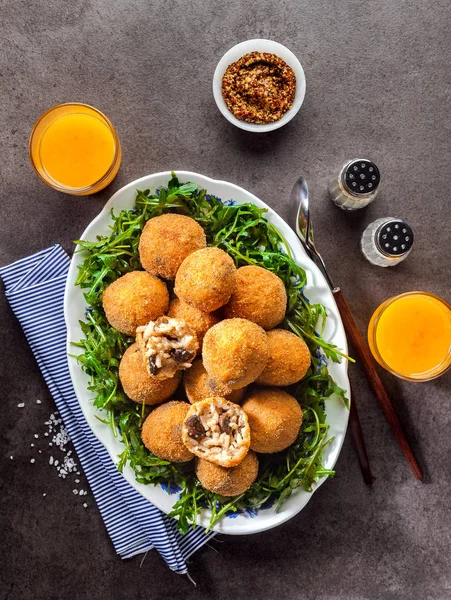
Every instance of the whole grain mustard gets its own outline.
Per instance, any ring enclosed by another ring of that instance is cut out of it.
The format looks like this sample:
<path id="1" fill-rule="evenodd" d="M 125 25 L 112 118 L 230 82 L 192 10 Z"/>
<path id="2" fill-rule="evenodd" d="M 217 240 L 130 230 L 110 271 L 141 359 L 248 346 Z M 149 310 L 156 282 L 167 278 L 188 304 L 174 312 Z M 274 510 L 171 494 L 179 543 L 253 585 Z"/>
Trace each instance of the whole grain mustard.
<path id="1" fill-rule="evenodd" d="M 292 68 L 283 60 L 275 54 L 269 53 L 252 52 L 243 56 L 237 61 L 229 65 L 223 76 L 222 85 L 222 94 L 228 108 L 239 120 L 260 124 L 265 124 L 277 121 L 292 107 L 295 98 L 296 78 Z"/>

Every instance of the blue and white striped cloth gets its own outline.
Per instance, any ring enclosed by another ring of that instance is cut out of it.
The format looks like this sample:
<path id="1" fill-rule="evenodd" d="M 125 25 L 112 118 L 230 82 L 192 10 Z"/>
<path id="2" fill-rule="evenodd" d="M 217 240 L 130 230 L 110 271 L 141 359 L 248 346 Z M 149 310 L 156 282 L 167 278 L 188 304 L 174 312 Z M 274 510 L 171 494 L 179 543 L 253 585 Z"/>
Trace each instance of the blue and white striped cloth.
<path id="1" fill-rule="evenodd" d="M 70 258 L 58 244 L 0 269 L 0 275 L 3 279 L 8 300 L 20 323 L 74 445 L 77 455 L 86 475 L 108 532 L 118 554 L 125 559 L 154 548 L 158 550 L 171 569 L 180 574 L 187 573 L 186 559 L 209 540 L 213 534 L 206 535 L 200 526 L 183 537 L 178 533 L 173 519 L 169 518 L 138 493 L 120 474 L 105 449 L 93 434 L 84 417 L 75 394 L 68 369 L 66 350 L 66 330 L 63 307 L 64 291 Z"/>

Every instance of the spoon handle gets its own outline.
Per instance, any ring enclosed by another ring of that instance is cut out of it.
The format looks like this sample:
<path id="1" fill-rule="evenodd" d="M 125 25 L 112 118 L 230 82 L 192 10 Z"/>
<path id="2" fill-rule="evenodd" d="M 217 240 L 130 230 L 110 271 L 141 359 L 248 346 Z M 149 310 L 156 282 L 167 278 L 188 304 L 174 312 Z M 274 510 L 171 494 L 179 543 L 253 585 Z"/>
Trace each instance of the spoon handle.
<path id="1" fill-rule="evenodd" d="M 424 477 L 403 430 L 402 426 L 396 414 L 390 399 L 386 391 L 383 383 L 378 373 L 372 356 L 359 330 L 346 300 L 340 288 L 333 288 L 333 293 L 346 330 L 355 349 L 385 415 L 402 450 L 416 478 L 420 480 Z"/>

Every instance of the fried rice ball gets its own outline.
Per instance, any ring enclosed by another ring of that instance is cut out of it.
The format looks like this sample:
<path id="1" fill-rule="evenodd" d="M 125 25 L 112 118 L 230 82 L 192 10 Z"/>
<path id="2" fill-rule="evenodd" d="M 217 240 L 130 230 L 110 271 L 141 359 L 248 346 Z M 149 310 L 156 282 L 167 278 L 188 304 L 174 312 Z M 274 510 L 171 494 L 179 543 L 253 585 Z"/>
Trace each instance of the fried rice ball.
<path id="1" fill-rule="evenodd" d="M 293 384 L 301 380 L 307 372 L 311 363 L 311 356 L 308 346 L 302 338 L 288 331 L 280 329 L 275 329 L 267 333 L 270 350 L 270 358 L 263 371 L 256 381 L 258 384 L 274 386 L 285 386 Z"/>
<path id="2" fill-rule="evenodd" d="M 182 432 L 182 439 L 185 445 L 191 452 L 199 457 L 227 468 L 235 467 L 241 462 L 249 451 L 250 443 L 250 430 L 246 413 L 236 404 L 219 397 L 212 397 L 192 404 L 183 423 Z"/>
<path id="3" fill-rule="evenodd" d="M 158 407 L 151 412 L 146 419 L 142 427 L 141 437 L 144 444 L 154 455 L 164 460 L 168 460 L 174 462 L 185 462 L 189 461 L 193 458 L 193 454 L 187 449 L 182 440 L 182 425 L 190 406 L 187 403 L 179 401 L 170 401 Z"/>
<path id="4" fill-rule="evenodd" d="M 174 377 L 170 379 L 160 380 L 148 374 L 142 355 L 141 350 L 138 343 L 133 343 L 126 351 L 123 356 L 119 366 L 119 377 L 125 393 L 130 399 L 136 402 L 152 405 L 161 403 L 170 398 L 177 388 L 181 379 L 181 372 L 177 371 Z"/>
<path id="5" fill-rule="evenodd" d="M 237 496 L 249 489 L 256 479 L 258 472 L 258 460 L 256 455 L 253 451 L 249 451 L 239 465 L 235 467 L 227 468 L 218 465 L 204 459 L 198 459 L 196 467 L 196 474 L 203 487 L 214 493 L 230 497 Z"/>
<path id="6" fill-rule="evenodd" d="M 219 316 L 213 312 L 207 313 L 196 308 L 177 298 L 172 300 L 169 306 L 168 316 L 185 321 L 196 334 L 199 345 L 198 355 L 201 353 L 203 339 L 207 331 L 220 320 Z"/>
<path id="7" fill-rule="evenodd" d="M 158 318 L 167 312 L 169 305 L 169 294 L 165 283 L 156 277 L 144 271 L 133 271 L 120 277 L 107 287 L 103 293 L 102 301 L 106 317 L 111 326 L 121 332 L 130 336 L 135 336 L 136 328 Z"/>
<path id="8" fill-rule="evenodd" d="M 144 227 L 140 237 L 139 248 L 140 261 L 144 269 L 150 273 L 170 280 L 174 279 L 181 264 L 188 255 L 197 250 L 206 247 L 206 238 L 204 230 L 193 218 L 176 214 L 165 214 L 160 216 L 149 219 Z"/>
<path id="9" fill-rule="evenodd" d="M 221 396 L 231 402 L 239 404 L 245 395 L 246 388 L 236 390 L 232 390 L 226 386 L 220 384 L 216 384 L 208 378 L 208 374 L 204 367 L 201 358 L 194 360 L 191 368 L 184 374 L 184 386 L 187 397 L 191 404 L 215 396 Z"/>
<path id="10" fill-rule="evenodd" d="M 251 432 L 251 449 L 260 453 L 275 453 L 283 450 L 292 444 L 297 437 L 302 423 L 302 410 L 296 399 L 284 391 L 276 388 L 257 388 L 246 398 L 242 406 L 247 415 Z"/>
<path id="11" fill-rule="evenodd" d="M 209 247 L 192 253 L 183 261 L 176 275 L 174 292 L 180 299 L 201 311 L 210 313 L 218 309 L 227 303 L 235 289 L 236 281 L 236 269 L 233 259 L 224 251 L 215 247 Z"/>
<path id="12" fill-rule="evenodd" d="M 274 328 L 284 319 L 287 305 L 287 295 L 283 281 L 276 275 L 270 271 L 261 267 L 249 265 L 241 267 L 236 272 L 236 288 L 224 309 L 224 318 L 238 317 L 247 319 L 259 325 L 266 330 Z"/>
<path id="13" fill-rule="evenodd" d="M 205 336 L 203 346 L 203 363 L 209 377 L 217 384 L 222 384 L 233 390 L 242 388 L 256 380 L 265 367 L 270 355 L 269 344 L 266 332 L 258 325 L 245 319 L 235 318 L 222 321 L 210 328 Z"/>

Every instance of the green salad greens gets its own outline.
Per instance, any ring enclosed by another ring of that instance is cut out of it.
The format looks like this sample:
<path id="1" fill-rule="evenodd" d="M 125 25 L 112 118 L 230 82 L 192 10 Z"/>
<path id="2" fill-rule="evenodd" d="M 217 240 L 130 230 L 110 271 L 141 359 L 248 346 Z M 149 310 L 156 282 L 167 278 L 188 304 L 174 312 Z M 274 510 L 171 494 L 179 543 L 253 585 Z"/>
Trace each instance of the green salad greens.
<path id="1" fill-rule="evenodd" d="M 327 310 L 322 305 L 309 303 L 301 291 L 307 280 L 304 270 L 294 262 L 287 244 L 280 233 L 264 216 L 265 210 L 251 204 L 236 205 L 231 201 L 225 203 L 189 182 L 181 183 L 173 172 L 166 189 L 137 191 L 135 208 L 112 216 L 111 234 L 93 241 L 78 240 L 79 251 L 83 251 L 84 261 L 80 264 L 76 284 L 82 288 L 87 305 L 85 320 L 80 323 L 85 338 L 73 344 L 82 350 L 77 358 L 82 368 L 90 377 L 89 389 L 94 395 L 94 405 L 101 411 L 102 421 L 109 424 L 124 446 L 117 465 L 121 471 L 127 462 L 135 473 L 137 481 L 144 484 L 161 484 L 171 492 L 181 492 L 169 516 L 177 517 L 179 530 L 186 533 L 195 523 L 202 508 L 211 508 L 210 528 L 224 515 L 244 511 L 251 513 L 276 503 L 276 511 L 298 486 L 310 492 L 314 482 L 325 476 L 333 476 L 334 472 L 323 467 L 322 457 L 325 446 L 331 442 L 327 437 L 329 427 L 326 423 L 325 400 L 335 393 L 346 403 L 345 391 L 338 386 L 329 374 L 324 357 L 338 363 L 344 355 L 322 337 Z M 312 365 L 304 380 L 290 391 L 300 402 L 304 415 L 302 427 L 295 443 L 286 450 L 275 455 L 260 457 L 260 470 L 256 481 L 249 490 L 235 498 L 225 498 L 204 489 L 195 476 L 193 464 L 175 464 L 152 455 L 142 443 L 140 435 L 142 423 L 153 407 L 134 403 L 125 396 L 118 377 L 118 368 L 123 353 L 134 340 L 111 327 L 106 319 L 102 306 L 102 294 L 106 287 L 125 273 L 141 268 L 138 250 L 139 236 L 147 220 L 167 212 L 189 215 L 204 228 L 209 245 L 222 248 L 234 259 L 237 267 L 249 264 L 258 265 L 270 270 L 283 279 L 288 295 L 288 310 L 282 326 L 305 338 L 312 355 Z"/>

